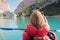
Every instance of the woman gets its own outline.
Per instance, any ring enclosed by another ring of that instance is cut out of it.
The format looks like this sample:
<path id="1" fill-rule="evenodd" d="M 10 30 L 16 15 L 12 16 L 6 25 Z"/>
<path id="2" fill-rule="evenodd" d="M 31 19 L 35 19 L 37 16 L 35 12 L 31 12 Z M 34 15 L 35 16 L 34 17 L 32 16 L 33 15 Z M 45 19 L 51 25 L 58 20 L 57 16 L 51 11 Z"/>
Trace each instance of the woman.
<path id="1" fill-rule="evenodd" d="M 46 22 L 46 17 L 43 16 L 40 11 L 36 10 L 32 13 L 32 14 L 30 18 L 31 19 L 29 24 L 27 25 L 27 29 L 26 30 L 23 34 L 23 40 L 57 40 L 54 33 L 50 32 L 49 33 L 50 28 L 47 21 Z M 53 36 L 52 37 L 52 35 L 53 35 Z M 49 38 L 49 36 L 50 36 L 50 37 Z"/>

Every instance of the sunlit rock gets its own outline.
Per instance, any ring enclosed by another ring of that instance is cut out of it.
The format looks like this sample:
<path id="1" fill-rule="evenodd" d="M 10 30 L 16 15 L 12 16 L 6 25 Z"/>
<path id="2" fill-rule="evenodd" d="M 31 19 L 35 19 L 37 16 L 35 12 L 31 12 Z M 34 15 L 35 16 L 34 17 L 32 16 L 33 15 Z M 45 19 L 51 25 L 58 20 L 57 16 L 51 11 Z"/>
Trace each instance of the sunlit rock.
<path id="1" fill-rule="evenodd" d="M 2 12 L 9 10 L 9 4 L 5 1 L 7 0 L 0 0 L 0 13 L 4 13 Z"/>

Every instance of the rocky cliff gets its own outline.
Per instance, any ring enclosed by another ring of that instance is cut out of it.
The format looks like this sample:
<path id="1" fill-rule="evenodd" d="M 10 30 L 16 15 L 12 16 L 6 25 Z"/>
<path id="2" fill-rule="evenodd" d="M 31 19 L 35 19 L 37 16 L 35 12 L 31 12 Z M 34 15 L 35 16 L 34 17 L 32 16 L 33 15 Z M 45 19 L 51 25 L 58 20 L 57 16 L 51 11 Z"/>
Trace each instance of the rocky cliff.
<path id="1" fill-rule="evenodd" d="M 27 16 L 27 12 L 29 16 L 30 15 L 32 10 L 36 9 L 37 8 L 42 11 L 43 11 L 45 15 L 49 15 L 49 16 L 53 15 L 57 15 L 60 14 L 59 11 L 60 11 L 59 7 L 60 8 L 59 4 L 60 6 L 60 1 L 58 0 L 25 0 L 21 2 L 17 7 L 15 11 L 16 14 L 17 12 L 20 17 L 21 13 L 22 13 L 24 12 Z M 26 10 L 26 8 L 27 8 L 27 9 Z M 24 9 L 25 9 L 25 10 L 24 11 Z M 23 12 L 21 12 L 21 11 L 22 11 Z"/>
<path id="2" fill-rule="evenodd" d="M 15 11 L 13 12 L 16 13 L 20 12 L 32 5 L 38 2 L 41 2 L 39 3 L 43 2 L 44 3 L 41 7 L 40 5 L 40 8 L 43 8 L 50 4 L 55 3 L 53 2 L 58 2 L 58 0 L 23 0 L 17 7 Z"/>
<path id="3" fill-rule="evenodd" d="M 35 2 L 43 1 L 41 0 L 23 0 L 17 7 L 15 11 L 15 13 L 21 12 L 22 11 L 31 5 L 37 3 Z"/>
<path id="4" fill-rule="evenodd" d="M 46 7 L 42 9 L 41 9 L 44 13 L 45 15 L 49 16 L 60 15 L 60 0 L 58 3 L 54 3 L 50 5 L 49 5 Z"/>
<path id="5" fill-rule="evenodd" d="M 4 13 L 2 12 L 9 10 L 9 6 L 7 2 L 5 1 L 7 0 L 0 0 L 0 13 Z"/>

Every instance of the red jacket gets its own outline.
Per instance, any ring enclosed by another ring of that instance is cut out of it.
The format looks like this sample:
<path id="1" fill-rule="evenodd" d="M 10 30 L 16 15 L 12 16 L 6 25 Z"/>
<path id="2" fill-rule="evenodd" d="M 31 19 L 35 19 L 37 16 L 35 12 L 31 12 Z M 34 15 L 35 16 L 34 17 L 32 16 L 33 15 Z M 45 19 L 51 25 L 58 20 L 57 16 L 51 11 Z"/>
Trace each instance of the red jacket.
<path id="1" fill-rule="evenodd" d="M 43 37 L 41 38 L 46 37 L 47 33 L 48 35 L 49 29 L 48 30 L 49 26 L 47 24 L 43 25 L 43 28 L 38 29 L 34 27 L 35 26 L 31 23 L 29 23 L 27 27 L 26 32 L 23 33 L 23 40 L 30 40 L 31 35 L 33 37 Z"/>

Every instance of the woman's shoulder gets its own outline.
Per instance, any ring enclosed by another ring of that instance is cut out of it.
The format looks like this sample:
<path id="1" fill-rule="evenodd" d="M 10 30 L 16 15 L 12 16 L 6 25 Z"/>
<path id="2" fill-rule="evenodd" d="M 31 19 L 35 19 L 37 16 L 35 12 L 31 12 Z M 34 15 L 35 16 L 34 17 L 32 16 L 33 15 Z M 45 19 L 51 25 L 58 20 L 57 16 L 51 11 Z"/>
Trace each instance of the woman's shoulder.
<path id="1" fill-rule="evenodd" d="M 26 31 L 30 36 L 34 36 L 37 30 L 33 25 L 32 23 L 29 23 L 27 27 Z"/>
<path id="2" fill-rule="evenodd" d="M 28 23 L 28 25 L 32 25 L 32 23 Z"/>
<path id="3" fill-rule="evenodd" d="M 31 29 L 36 27 L 31 23 L 28 23 L 27 28 L 31 28 Z"/>
<path id="4" fill-rule="evenodd" d="M 48 31 L 50 30 L 50 26 L 46 23 L 45 23 L 42 28 Z"/>

